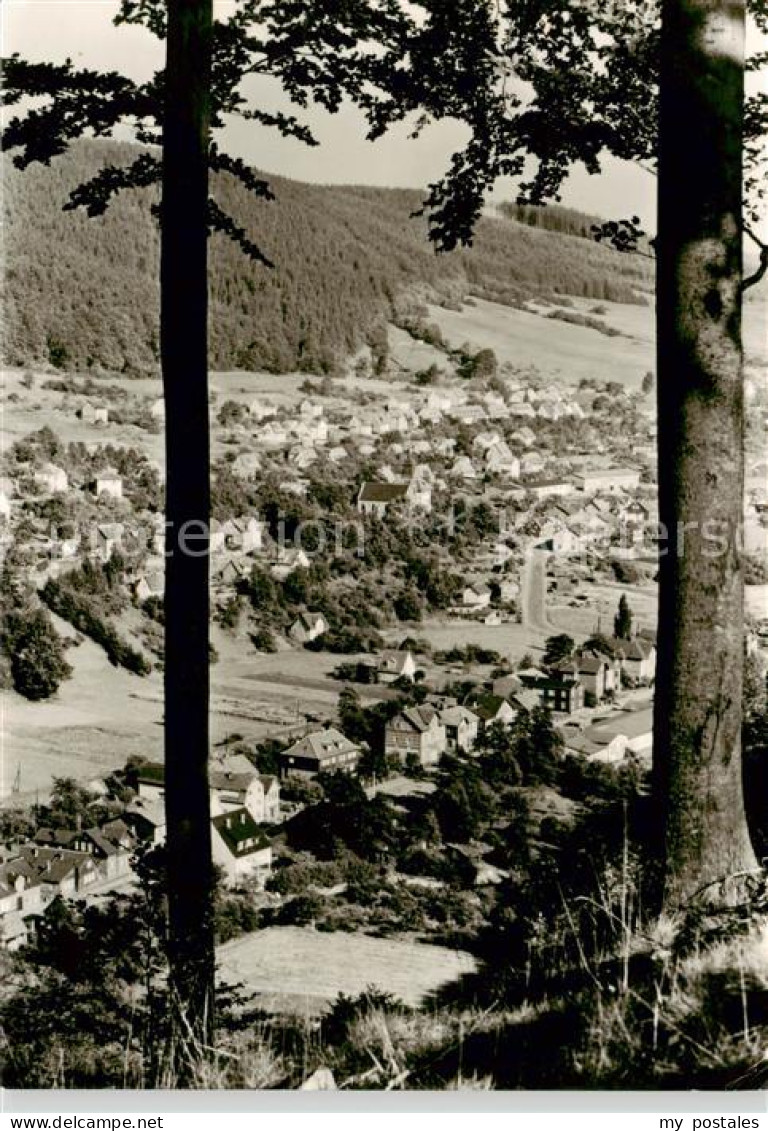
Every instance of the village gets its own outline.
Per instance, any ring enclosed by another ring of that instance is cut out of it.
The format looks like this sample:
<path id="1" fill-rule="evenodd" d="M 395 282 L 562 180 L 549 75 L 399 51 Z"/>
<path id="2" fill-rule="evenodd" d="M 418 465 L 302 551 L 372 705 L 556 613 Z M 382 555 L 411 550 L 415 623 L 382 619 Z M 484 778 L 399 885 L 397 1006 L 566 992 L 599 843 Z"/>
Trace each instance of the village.
<path id="1" fill-rule="evenodd" d="M 531 725 L 545 725 L 560 762 L 648 771 L 651 756 L 656 606 L 655 575 L 661 546 L 656 498 L 653 378 L 631 385 L 583 378 L 578 385 L 556 384 L 497 360 L 492 350 L 464 351 L 461 358 L 413 339 L 406 364 L 391 356 L 387 376 L 363 353 L 344 378 L 294 381 L 291 389 L 249 395 L 247 380 L 214 383 L 213 517 L 209 546 L 215 627 L 212 675 L 219 728 L 210 780 L 213 854 L 226 889 L 247 889 L 274 905 L 274 877 L 292 860 L 283 830 L 331 796 L 323 786 L 340 775 L 359 780 L 368 800 L 387 796 L 396 808 L 440 794 L 441 767 L 471 764 L 473 773 Z M 64 640 L 67 663 L 93 644 L 131 681 L 137 706 L 159 707 L 165 539 L 161 452 L 163 402 L 141 382 L 116 384 L 16 373 L 8 377 L 8 430 L 0 490 L 5 592 L 30 609 L 44 608 Z M 160 735 L 125 750 L 116 739 L 103 774 L 74 759 L 57 774 L 34 770 L 35 751 L 14 750 L 11 727 L 5 755 L 3 801 L 6 828 L 0 866 L 0 919 L 3 945 L 12 950 L 26 943 L 36 919 L 56 896 L 92 899 L 133 885 L 135 854 L 164 842 L 164 780 Z M 768 512 L 764 468 L 753 462 L 747 487 L 745 538 L 758 585 Z M 52 826 L 37 818 L 65 779 L 82 801 Z M 752 620 L 748 647 L 762 658 L 767 625 Z M 471 852 L 477 878 L 510 874 Z M 759 400 L 750 407 L 753 434 L 764 435 L 767 414 Z M 44 408 L 45 429 L 24 429 L 35 402 Z M 25 694 L 11 668 L 5 682 Z"/>

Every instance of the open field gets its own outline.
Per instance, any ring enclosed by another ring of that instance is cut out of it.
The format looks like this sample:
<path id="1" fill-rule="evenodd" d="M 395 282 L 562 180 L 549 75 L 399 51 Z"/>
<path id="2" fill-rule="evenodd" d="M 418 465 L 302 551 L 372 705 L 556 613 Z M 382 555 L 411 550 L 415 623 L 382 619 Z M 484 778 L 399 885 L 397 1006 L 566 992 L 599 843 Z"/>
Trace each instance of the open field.
<path id="1" fill-rule="evenodd" d="M 86 781 L 122 766 L 131 754 L 162 760 L 162 679 L 158 671 L 142 678 L 111 666 L 99 647 L 86 639 L 67 652 L 74 676 L 62 684 L 55 698 L 41 703 L 30 702 L 12 692 L 3 693 L 3 750 L 0 779 L 0 802 L 32 800 L 38 792 L 42 800 L 48 793 L 53 777 L 67 775 Z M 275 654 L 255 653 L 246 633 L 234 637 L 214 626 L 211 636 L 220 659 L 211 668 L 211 734 L 214 745 L 234 733 L 253 743 L 277 733 L 289 734 L 312 720 L 334 720 L 339 695 L 345 683 L 330 678 L 330 671 L 349 657 L 287 648 Z M 360 684 L 356 689 L 365 703 L 393 696 L 391 689 Z M 54 618 L 60 634 L 71 639 L 77 635 L 61 618 Z M 19 792 L 12 795 L 19 767 Z"/>
<path id="2" fill-rule="evenodd" d="M 655 629 L 658 615 L 658 591 L 655 585 L 632 586 L 615 583 L 599 583 L 580 586 L 578 592 L 586 595 L 589 600 L 578 607 L 560 603 L 553 593 L 549 595 L 547 610 L 552 631 L 566 632 L 579 642 L 597 631 L 610 635 L 613 631 L 613 622 L 621 595 L 626 596 L 633 616 L 633 626 L 637 629 Z"/>
<path id="3" fill-rule="evenodd" d="M 544 315 L 524 311 L 477 299 L 475 305 L 465 307 L 459 312 L 430 306 L 430 319 L 439 325 L 448 343 L 455 348 L 468 341 L 475 349 L 492 348 L 500 361 L 524 368 L 533 366 L 543 375 L 553 377 L 564 384 L 575 383 L 586 377 L 604 381 L 615 380 L 637 389 L 645 373 L 654 367 L 651 308 L 600 304 L 619 311 L 628 331 L 632 324 L 632 336 L 610 338 L 595 330 L 549 319 Z M 572 313 L 584 313 L 596 303 L 573 300 Z M 613 324 L 608 316 L 605 324 Z"/>
<path id="4" fill-rule="evenodd" d="M 477 621 L 436 616 L 426 618 L 414 627 L 413 634 L 428 641 L 435 650 L 447 650 L 454 646 L 472 644 L 497 651 L 512 661 L 518 660 L 527 653 L 543 646 L 544 635 L 516 623 L 510 623 L 494 626 Z M 389 645 L 393 646 L 403 639 L 404 633 L 401 627 L 386 630 L 383 634 Z"/>
<path id="5" fill-rule="evenodd" d="M 607 312 L 599 319 L 608 327 L 618 330 L 622 337 L 609 337 L 591 328 L 577 326 L 546 317 L 553 307 L 537 307 L 531 302 L 532 312 L 523 311 L 480 299 L 458 312 L 436 307 L 429 307 L 430 320 L 439 325 L 449 346 L 456 347 L 467 341 L 476 348 L 492 348 L 500 361 L 524 368 L 533 366 L 544 375 L 557 378 L 558 382 L 575 383 L 586 377 L 604 381 L 618 381 L 632 388 L 638 388 L 646 371 L 655 371 L 655 314 L 653 305 L 629 305 L 571 297 L 568 308 L 571 314 L 588 314 L 597 304 Z M 762 294 L 745 303 L 743 328 L 745 351 L 752 378 L 758 378 L 757 369 L 764 369 L 768 355 L 766 348 L 766 295 Z"/>
<path id="6" fill-rule="evenodd" d="M 52 699 L 41 703 L 30 702 L 12 692 L 3 693 L 3 747 L 0 783 L 0 801 L 32 801 L 38 792 L 43 800 L 55 776 L 72 776 L 85 781 L 122 766 L 131 754 L 162 760 L 162 680 L 158 671 L 142 678 L 111 666 L 99 646 L 86 639 L 67 653 L 74 674 Z M 341 684 L 321 677 L 339 662 L 339 657 L 288 650 L 276 655 L 256 655 L 247 638 L 233 639 L 215 628 L 211 634 L 220 658 L 212 667 L 211 735 L 214 744 L 236 732 L 253 743 L 275 732 L 276 727 L 289 728 L 304 724 L 307 715 L 325 719 L 333 716 Z M 67 623 L 55 617 L 58 630 L 69 639 L 76 635 Z M 314 686 L 299 682 L 312 673 Z M 19 772 L 19 793 L 11 795 Z"/>
<path id="7" fill-rule="evenodd" d="M 318 932 L 311 928 L 273 927 L 223 945 L 218 952 L 220 977 L 230 983 L 243 983 L 246 989 L 264 996 L 258 1003 L 262 1008 L 308 1014 L 318 1013 L 340 993 L 355 995 L 372 986 L 391 993 L 410 1005 L 417 1006 L 427 994 L 477 968 L 474 960 L 468 953 L 397 938 L 378 939 L 358 934 Z"/>

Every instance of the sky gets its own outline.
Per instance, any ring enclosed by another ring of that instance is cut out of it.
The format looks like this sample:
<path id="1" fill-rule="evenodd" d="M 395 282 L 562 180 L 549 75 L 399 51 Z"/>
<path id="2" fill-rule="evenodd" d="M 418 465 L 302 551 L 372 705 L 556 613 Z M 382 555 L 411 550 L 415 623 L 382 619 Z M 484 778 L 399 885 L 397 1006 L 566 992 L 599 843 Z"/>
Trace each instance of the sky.
<path id="1" fill-rule="evenodd" d="M 366 140 L 363 117 L 348 105 L 335 115 L 313 108 L 302 115 L 321 143 L 313 149 L 298 141 L 281 137 L 276 131 L 236 118 L 227 128 L 220 146 L 265 172 L 318 183 L 360 183 L 395 186 L 422 187 L 438 179 L 447 168 L 452 154 L 461 147 L 466 135 L 461 124 L 449 121 L 430 125 L 417 140 L 411 139 L 407 123 L 394 128 L 374 144 Z M 2 0 L 2 55 L 18 52 L 29 60 L 58 62 L 70 57 L 76 66 L 118 70 L 141 81 L 162 65 L 162 45 L 142 29 L 125 26 L 115 28 L 111 21 L 118 7 L 117 0 Z M 655 177 L 633 165 L 607 157 L 601 176 L 590 176 L 584 171 L 574 172 L 563 190 L 563 204 L 610 219 L 638 215 L 647 231 L 655 228 Z M 264 109 L 288 109 L 287 102 L 274 81 L 267 78 L 251 79 L 247 92 Z M 514 195 L 514 185 L 508 181 L 496 185 L 493 200 L 508 199 Z M 229 0 L 216 0 L 217 14 L 225 15 Z"/>

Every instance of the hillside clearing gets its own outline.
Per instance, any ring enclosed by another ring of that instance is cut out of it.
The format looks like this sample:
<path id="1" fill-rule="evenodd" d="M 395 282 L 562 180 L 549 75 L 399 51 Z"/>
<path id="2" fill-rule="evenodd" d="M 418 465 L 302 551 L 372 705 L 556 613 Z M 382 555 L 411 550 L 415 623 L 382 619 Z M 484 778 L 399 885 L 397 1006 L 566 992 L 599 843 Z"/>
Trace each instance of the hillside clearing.
<path id="1" fill-rule="evenodd" d="M 317 1013 L 340 993 L 355 995 L 372 986 L 391 993 L 409 1005 L 418 1006 L 426 994 L 476 969 L 476 962 L 468 953 L 397 938 L 375 938 L 338 932 L 326 933 L 309 928 L 289 927 L 271 927 L 219 947 L 219 977 L 228 982 L 243 983 L 247 990 L 260 995 L 259 1006 L 274 1011 Z"/>

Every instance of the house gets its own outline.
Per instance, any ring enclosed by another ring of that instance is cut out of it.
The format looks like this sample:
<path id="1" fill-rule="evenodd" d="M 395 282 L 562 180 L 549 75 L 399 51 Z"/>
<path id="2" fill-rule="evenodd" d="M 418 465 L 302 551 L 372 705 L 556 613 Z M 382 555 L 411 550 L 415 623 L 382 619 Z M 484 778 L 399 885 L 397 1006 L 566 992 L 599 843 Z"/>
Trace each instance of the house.
<path id="1" fill-rule="evenodd" d="M 7 521 L 10 519 L 11 513 L 11 506 L 10 495 L 4 489 L 0 489 L 0 519 Z"/>
<path id="2" fill-rule="evenodd" d="M 506 476 L 512 479 L 518 479 L 521 471 L 520 461 L 511 451 L 506 443 L 497 443 L 486 452 L 486 468 L 489 473 Z"/>
<path id="3" fill-rule="evenodd" d="M 655 676 L 656 658 L 656 649 L 654 639 L 639 633 L 630 640 L 626 640 L 615 637 L 602 637 L 591 646 L 591 651 L 609 657 L 615 668 L 625 672 L 628 677 L 639 683 L 650 683 Z M 618 688 L 620 681 L 618 673 L 614 680 L 614 687 Z"/>
<path id="4" fill-rule="evenodd" d="M 98 866 L 102 879 L 113 880 L 128 876 L 131 872 L 130 855 L 134 847 L 134 838 L 127 824 L 121 820 L 114 820 L 99 828 L 92 828 L 76 833 L 69 846 L 76 851 L 90 854 Z"/>
<path id="5" fill-rule="evenodd" d="M 384 650 L 375 662 L 376 673 L 379 682 L 387 684 L 395 682 L 399 679 L 413 680 L 417 669 L 416 661 L 410 650 Z"/>
<path id="6" fill-rule="evenodd" d="M 140 574 L 132 584 L 131 588 L 134 596 L 139 603 L 142 603 L 151 597 L 162 597 L 164 593 L 164 573 L 160 571 L 149 571 Z"/>
<path id="7" fill-rule="evenodd" d="M 653 737 L 653 708 L 647 707 L 635 712 L 624 712 L 601 723 L 592 728 L 592 735 L 597 734 L 600 741 L 607 743 L 612 736 L 620 735 L 626 737 L 626 748 L 630 753 L 643 757 L 647 757 L 652 753 Z"/>
<path id="8" fill-rule="evenodd" d="M 520 474 L 526 476 L 534 476 L 538 475 L 543 471 L 545 464 L 545 460 L 542 454 L 536 451 L 531 452 L 527 452 L 520 457 Z"/>
<path id="9" fill-rule="evenodd" d="M 166 414 L 165 405 L 165 401 L 163 397 L 159 397 L 153 401 L 149 409 L 150 416 L 156 421 L 160 423 L 164 423 Z"/>
<path id="10" fill-rule="evenodd" d="M 465 424 L 470 425 L 480 423 L 487 419 L 487 413 L 484 406 L 477 404 L 465 404 L 461 405 L 456 405 L 452 410 L 450 414 L 453 418 Z"/>
<path id="11" fill-rule="evenodd" d="M 51 494 L 66 492 L 68 488 L 68 477 L 66 471 L 52 463 L 48 462 L 34 472 L 34 479 L 37 486 Z"/>
<path id="12" fill-rule="evenodd" d="M 41 914 L 46 901 L 42 886 L 38 882 L 34 869 L 22 857 L 14 856 L 0 864 L 0 946 L 10 951 L 16 950 L 27 943 L 29 936 L 28 917 Z"/>
<path id="13" fill-rule="evenodd" d="M 531 428 L 526 425 L 512 433 L 510 438 L 514 443 L 519 444 L 525 448 L 530 448 L 535 443 L 536 439 L 535 434 Z M 542 464 L 543 467 L 543 459 Z"/>
<path id="14" fill-rule="evenodd" d="M 265 526 L 264 522 L 253 516 L 243 516 L 238 518 L 232 518 L 223 523 L 222 529 L 226 548 L 231 552 L 238 552 L 244 554 L 258 553 L 262 550 Z"/>
<path id="15" fill-rule="evenodd" d="M 358 513 L 374 515 L 379 518 L 383 518 L 391 506 L 404 503 L 407 496 L 408 483 L 363 482 L 359 491 L 357 501 Z"/>
<path id="16" fill-rule="evenodd" d="M 529 713 L 542 705 L 541 697 L 538 691 L 531 689 L 522 689 L 509 696 L 510 702 L 517 712 L 524 711 Z"/>
<path id="17" fill-rule="evenodd" d="M 569 672 L 559 671 L 538 682 L 535 689 L 539 693 L 541 704 L 556 713 L 571 714 L 584 707 L 585 687 L 572 667 Z"/>
<path id="18" fill-rule="evenodd" d="M 539 539 L 536 543 L 536 548 L 542 550 L 559 555 L 572 554 L 580 548 L 580 541 L 577 533 L 568 526 L 558 525 L 551 523 L 545 523 L 539 535 Z"/>
<path id="19" fill-rule="evenodd" d="M 423 478 L 415 477 L 407 483 L 401 482 L 384 483 L 380 482 L 364 482 L 360 488 L 357 500 L 358 513 L 371 514 L 382 519 L 392 505 L 404 505 L 411 509 L 431 510 L 431 485 Z"/>
<path id="20" fill-rule="evenodd" d="M 92 534 L 93 541 L 92 550 L 99 559 L 105 562 L 111 558 L 113 553 L 121 548 L 124 531 L 123 523 L 99 523 L 94 528 Z"/>
<path id="21" fill-rule="evenodd" d="M 318 458 L 318 454 L 313 446 L 307 443 L 302 443 L 290 449 L 288 456 L 289 463 L 300 471 L 305 471 L 315 463 Z"/>
<path id="22" fill-rule="evenodd" d="M 313 777 L 320 773 L 344 772 L 349 773 L 355 772 L 361 753 L 360 748 L 336 728 L 328 727 L 307 734 L 279 755 L 281 776 L 300 778 Z"/>
<path id="23" fill-rule="evenodd" d="M 483 582 L 473 582 L 465 587 L 462 594 L 462 603 L 465 607 L 473 610 L 486 608 L 490 605 L 491 597 L 491 590 L 489 586 Z"/>
<path id="24" fill-rule="evenodd" d="M 75 411 L 77 418 L 88 424 L 99 425 L 108 423 L 108 408 L 101 406 L 95 406 L 88 401 Z"/>
<path id="25" fill-rule="evenodd" d="M 252 451 L 242 452 L 232 461 L 231 468 L 234 474 L 245 479 L 250 479 L 260 472 L 262 460 L 259 454 Z"/>
<path id="26" fill-rule="evenodd" d="M 471 459 L 467 456 L 460 456 L 455 462 L 448 472 L 449 477 L 468 481 L 472 481 L 478 479 L 478 473 Z"/>
<path id="27" fill-rule="evenodd" d="M 520 416 L 533 419 L 537 416 L 536 411 L 532 404 L 524 402 L 515 402 L 510 404 L 510 416 L 520 417 Z"/>
<path id="28" fill-rule="evenodd" d="M 623 669 L 630 678 L 639 683 L 649 683 L 655 678 L 656 662 L 656 648 L 653 642 L 638 635 L 628 642 L 624 652 Z"/>
<path id="29" fill-rule="evenodd" d="M 210 769 L 209 778 L 211 812 L 215 814 L 234 808 L 246 807 L 258 822 L 274 823 L 280 820 L 279 801 L 279 784 L 275 776 L 258 774 L 255 770 L 239 772 L 228 770 Z M 152 805 L 162 803 L 165 793 L 165 769 L 162 763 L 148 762 L 140 765 L 135 772 L 135 785 L 140 803 Z M 151 809 L 147 809 L 137 818 L 135 814 L 131 817 L 132 823 L 141 823 L 141 817 L 145 817 L 145 824 L 153 815 Z"/>
<path id="30" fill-rule="evenodd" d="M 504 603 L 510 603 L 516 601 L 520 593 L 520 585 L 516 580 L 508 578 L 500 580 L 500 600 Z"/>
<path id="31" fill-rule="evenodd" d="M 480 717 L 467 707 L 459 705 L 453 705 L 444 709 L 440 714 L 440 721 L 445 728 L 446 738 L 446 749 L 452 753 L 464 752 L 469 753 L 474 747 L 480 728 Z"/>
<path id="32" fill-rule="evenodd" d="M 112 467 L 108 467 L 98 472 L 92 484 L 92 489 L 97 498 L 105 495 L 117 499 L 123 498 L 123 484 L 122 479 L 118 472 Z"/>
<path id="33" fill-rule="evenodd" d="M 574 483 L 577 488 L 586 493 L 595 493 L 601 491 L 612 493 L 622 490 L 632 491 L 639 487 L 641 473 L 639 469 L 622 467 L 610 467 L 603 469 L 585 469 L 574 474 Z"/>
<path id="34" fill-rule="evenodd" d="M 249 575 L 249 566 L 239 558 L 228 558 L 219 565 L 213 573 L 211 579 L 213 584 L 218 587 L 236 585 L 240 582 L 245 581 Z"/>
<path id="35" fill-rule="evenodd" d="M 567 752 L 572 752 L 583 755 L 592 761 L 614 764 L 620 762 L 625 758 L 627 749 L 627 739 L 625 735 L 608 733 L 596 727 L 591 727 L 572 735 L 568 735 L 565 739 L 565 747 Z"/>
<path id="36" fill-rule="evenodd" d="M 31 843 L 20 846 L 19 853 L 33 871 L 36 881 L 43 888 L 43 901 L 47 900 L 58 894 L 65 898 L 82 894 L 103 879 L 95 861 L 90 854 L 59 847 L 47 847 Z"/>
<path id="37" fill-rule="evenodd" d="M 253 882 L 263 888 L 272 868 L 272 845 L 253 817 L 246 808 L 237 808 L 212 817 L 211 821 L 213 862 L 222 870 L 226 887 L 234 887 L 246 881 Z"/>
<path id="38" fill-rule="evenodd" d="M 269 403 L 255 399 L 249 404 L 249 414 L 254 420 L 259 421 L 267 418 L 275 414 L 275 406 Z"/>
<path id="39" fill-rule="evenodd" d="M 123 819 L 137 838 L 153 847 L 164 843 L 166 838 L 166 819 L 164 801 L 157 799 L 152 799 L 145 797 L 135 797 L 127 806 L 123 814 Z"/>
<path id="40" fill-rule="evenodd" d="M 604 657 L 581 652 L 572 659 L 559 665 L 555 670 L 564 676 L 576 676 L 583 684 L 585 696 L 590 696 L 594 705 L 600 703 L 608 693 L 613 692 L 616 686 L 616 676 L 612 663 Z"/>
<path id="41" fill-rule="evenodd" d="M 301 613 L 289 628 L 288 634 L 295 643 L 305 644 L 315 640 L 328 631 L 329 625 L 323 614 L 316 611 L 307 611 Z"/>
<path id="42" fill-rule="evenodd" d="M 310 565 L 310 560 L 304 549 L 278 544 L 276 548 L 276 556 L 271 568 L 271 574 L 279 580 L 283 580 L 296 569 L 308 569 Z"/>
<path id="43" fill-rule="evenodd" d="M 574 488 L 569 481 L 562 479 L 541 479 L 540 478 L 527 480 L 524 485 L 526 490 L 532 494 L 538 500 L 568 495 L 572 493 Z"/>
<path id="44" fill-rule="evenodd" d="M 480 729 L 484 729 L 497 722 L 507 726 L 515 720 L 517 712 L 505 697 L 485 691 L 478 691 L 469 696 L 465 705 L 478 717 Z"/>
<path id="45" fill-rule="evenodd" d="M 273 422 L 267 424 L 257 433 L 256 440 L 259 446 L 269 449 L 282 449 L 286 446 L 288 439 L 288 433 L 286 428 Z"/>
<path id="46" fill-rule="evenodd" d="M 404 766 L 410 758 L 415 758 L 423 767 L 437 764 L 447 748 L 446 729 L 438 713 L 432 706 L 423 705 L 408 708 L 387 723 L 385 729 L 385 754 L 387 758 L 397 758 Z"/>
<path id="47" fill-rule="evenodd" d="M 299 412 L 301 416 L 310 419 L 323 417 L 324 413 L 323 405 L 305 398 L 301 402 L 299 406 Z"/>
<path id="48" fill-rule="evenodd" d="M 474 451 L 484 456 L 495 446 L 503 443 L 503 436 L 497 431 L 484 431 L 475 436 L 472 445 Z"/>
<path id="49" fill-rule="evenodd" d="M 278 778 L 273 775 L 260 775 L 252 769 L 243 771 L 212 769 L 209 774 L 209 781 L 211 792 L 211 813 L 225 812 L 229 809 L 244 807 L 259 823 L 277 823 L 280 819 L 280 794 Z"/>

